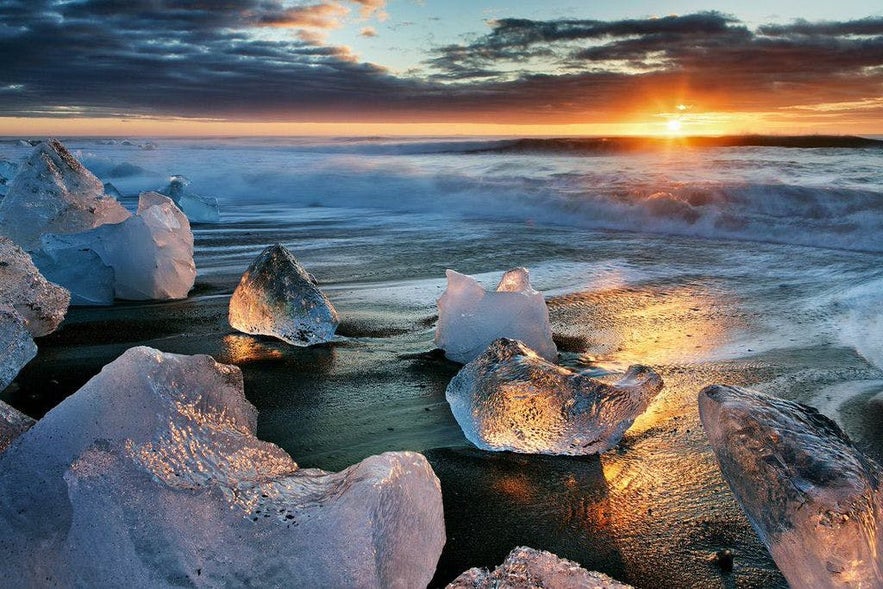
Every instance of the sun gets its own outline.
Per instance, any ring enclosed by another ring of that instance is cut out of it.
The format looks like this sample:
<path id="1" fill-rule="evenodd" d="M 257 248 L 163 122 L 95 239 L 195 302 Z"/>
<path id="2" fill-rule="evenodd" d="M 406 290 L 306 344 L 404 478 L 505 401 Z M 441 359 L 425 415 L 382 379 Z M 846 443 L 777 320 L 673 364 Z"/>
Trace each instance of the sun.
<path id="1" fill-rule="evenodd" d="M 682 127 L 681 121 L 678 119 L 669 119 L 666 124 L 667 129 L 670 134 L 676 134 L 680 132 Z"/>

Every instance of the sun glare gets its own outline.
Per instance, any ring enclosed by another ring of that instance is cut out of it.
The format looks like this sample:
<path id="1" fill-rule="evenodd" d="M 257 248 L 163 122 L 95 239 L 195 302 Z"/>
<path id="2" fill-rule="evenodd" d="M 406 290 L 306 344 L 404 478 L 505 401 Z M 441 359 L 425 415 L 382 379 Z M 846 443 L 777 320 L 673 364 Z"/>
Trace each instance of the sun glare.
<path id="1" fill-rule="evenodd" d="M 676 119 L 671 119 L 666 122 L 667 131 L 671 134 L 676 134 L 680 132 L 682 127 L 680 120 Z"/>

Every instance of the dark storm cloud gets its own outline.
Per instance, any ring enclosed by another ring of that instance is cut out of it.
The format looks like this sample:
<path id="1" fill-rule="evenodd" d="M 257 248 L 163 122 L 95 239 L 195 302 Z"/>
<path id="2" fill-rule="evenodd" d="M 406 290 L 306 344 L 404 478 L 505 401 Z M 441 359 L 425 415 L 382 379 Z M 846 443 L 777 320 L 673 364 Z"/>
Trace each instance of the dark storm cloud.
<path id="1" fill-rule="evenodd" d="M 797 22 L 787 25 L 767 25 L 753 31 L 734 18 L 714 11 L 683 16 L 618 21 L 570 20 L 540 21 L 518 19 L 490 21 L 491 31 L 467 44 L 442 47 L 427 64 L 436 70 L 436 80 L 479 78 L 478 83 L 486 84 L 488 70 L 507 76 L 513 86 L 535 90 L 552 81 L 535 71 L 540 57 L 548 71 L 563 72 L 554 81 L 561 105 L 594 104 L 611 97 L 611 88 L 620 94 L 620 103 L 638 93 L 657 94 L 673 89 L 713 96 L 727 108 L 757 109 L 783 107 L 810 102 L 847 101 L 883 96 L 883 19 L 871 18 L 846 22 Z"/>
<path id="2" fill-rule="evenodd" d="M 76 106 L 92 112 L 154 114 L 190 116 L 280 116 L 296 111 L 322 113 L 341 108 L 369 108 L 379 103 L 390 104 L 398 96 L 407 96 L 408 83 L 389 76 L 379 67 L 357 63 L 344 49 L 301 42 L 292 34 L 279 41 L 257 40 L 247 32 L 256 27 L 310 27 L 320 29 L 336 26 L 330 19 L 345 10 L 339 2 L 321 2 L 292 9 L 270 0 L 233 1 L 87 0 L 64 4 L 41 0 L 24 2 L 0 2 L 0 87 L 17 91 L 5 93 L 0 104 L 0 115 L 49 114 L 55 107 Z M 380 2 L 356 2 L 364 9 L 376 9 Z"/>
<path id="3" fill-rule="evenodd" d="M 362 17 L 383 15 L 384 0 L 319 0 L 294 7 L 279 0 L 82 0 L 64 3 L 53 0 L 0 0 L 0 115 L 146 114 L 246 119 L 339 120 L 343 114 L 357 120 L 525 122 L 569 122 L 574 115 L 604 117 L 636 107 L 671 91 L 714 97 L 718 107 L 745 110 L 873 99 L 883 95 L 883 19 L 762 26 L 753 31 L 732 17 L 714 12 L 659 18 L 612 21 L 499 19 L 490 23 L 490 32 L 467 43 L 438 48 L 427 62 L 430 78 L 395 76 L 377 66 L 360 63 L 344 48 L 322 45 L 315 33 L 334 28 L 347 8 Z M 286 28 L 271 39 L 253 33 Z"/>

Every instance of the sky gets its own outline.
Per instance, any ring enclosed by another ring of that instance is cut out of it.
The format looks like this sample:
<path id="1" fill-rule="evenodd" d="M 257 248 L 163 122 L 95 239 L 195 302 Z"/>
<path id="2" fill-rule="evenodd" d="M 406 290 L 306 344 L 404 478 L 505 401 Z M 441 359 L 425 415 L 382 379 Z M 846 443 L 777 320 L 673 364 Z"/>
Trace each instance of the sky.
<path id="1" fill-rule="evenodd" d="M 549 0 L 542 2 L 468 0 L 0 0 L 0 135 L 248 135 L 252 134 L 621 135 L 764 133 L 883 134 L 883 3 L 857 0 L 730 2 L 620 0 L 616 2 Z"/>

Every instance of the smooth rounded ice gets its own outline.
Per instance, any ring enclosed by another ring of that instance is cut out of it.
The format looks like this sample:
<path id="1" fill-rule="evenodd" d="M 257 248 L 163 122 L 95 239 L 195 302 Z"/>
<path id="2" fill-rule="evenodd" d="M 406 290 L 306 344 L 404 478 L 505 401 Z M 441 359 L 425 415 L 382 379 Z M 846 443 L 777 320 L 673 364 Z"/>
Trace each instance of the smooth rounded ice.
<path id="1" fill-rule="evenodd" d="M 701 421 L 724 477 L 751 523 L 793 589 L 852 588 L 883 587 L 883 550 L 880 545 L 881 501 L 879 487 L 883 472 L 875 462 L 858 451 L 835 423 L 811 407 L 733 386 L 712 385 L 699 393 L 699 410 Z"/>

